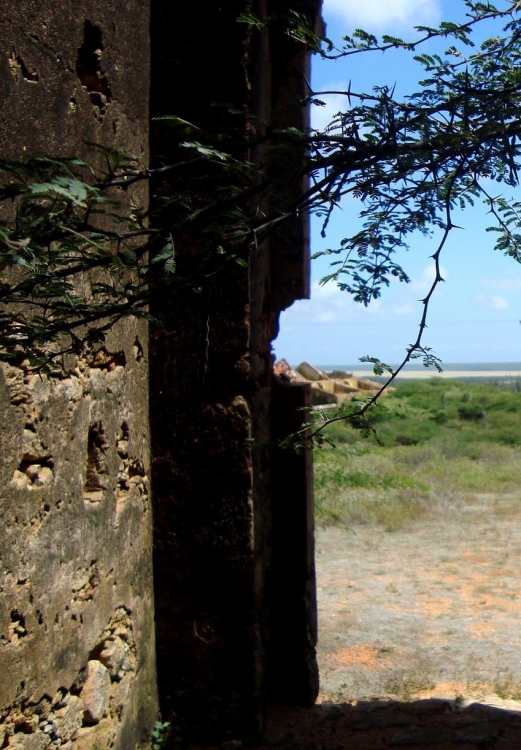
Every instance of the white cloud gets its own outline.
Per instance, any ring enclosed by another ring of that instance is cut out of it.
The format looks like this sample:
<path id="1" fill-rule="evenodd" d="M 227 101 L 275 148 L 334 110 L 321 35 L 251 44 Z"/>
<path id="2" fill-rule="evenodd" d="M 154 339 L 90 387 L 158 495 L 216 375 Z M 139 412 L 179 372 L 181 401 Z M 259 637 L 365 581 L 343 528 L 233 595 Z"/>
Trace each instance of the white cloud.
<path id="1" fill-rule="evenodd" d="M 409 285 L 392 284 L 390 290 L 384 290 L 382 298 L 374 300 L 366 307 L 355 301 L 349 293 L 340 291 L 334 281 L 324 285 L 314 282 L 311 288 L 311 299 L 297 302 L 284 313 L 284 329 L 296 331 L 301 325 L 320 324 L 332 325 L 349 323 L 369 325 L 379 320 L 383 324 L 385 319 L 410 319 L 414 322 L 422 310 L 417 301 L 426 295 L 430 288 L 434 279 L 434 264 L 429 264 L 418 275 L 413 277 Z M 444 279 L 448 273 L 442 266 L 441 272 Z"/>
<path id="2" fill-rule="evenodd" d="M 435 265 L 432 263 L 424 268 L 422 272 L 419 276 L 412 277 L 410 287 L 414 291 L 423 295 L 427 294 L 433 284 L 435 277 Z M 447 280 L 448 274 L 447 270 L 442 266 L 440 266 L 440 272 L 443 280 Z M 438 286 L 436 292 L 439 293 L 442 287 Z"/>
<path id="3" fill-rule="evenodd" d="M 398 305 L 392 308 L 393 314 L 400 316 L 409 315 L 417 311 L 413 305 L 409 303 Z"/>
<path id="4" fill-rule="evenodd" d="M 325 102 L 325 106 L 312 105 L 311 110 L 311 126 L 317 130 L 324 130 L 332 121 L 334 117 L 338 112 L 342 112 L 349 108 L 349 102 L 347 97 L 341 94 L 334 94 L 322 95 L 318 93 L 315 98 L 318 100 Z M 348 84 L 345 82 L 333 82 L 320 87 L 324 91 L 348 91 Z"/>
<path id="5" fill-rule="evenodd" d="M 360 26 L 369 32 L 376 30 L 387 32 L 393 31 L 399 28 L 407 28 L 411 29 L 416 25 L 431 25 L 437 23 L 441 16 L 441 9 L 439 0 L 325 0 L 323 13 L 327 23 L 329 15 L 341 20 L 349 26 L 345 31 L 348 35 L 355 28 Z"/>
<path id="6" fill-rule="evenodd" d="M 479 294 L 474 296 L 474 301 L 478 306 L 486 308 L 492 310 L 502 310 L 508 308 L 509 304 L 506 298 L 501 296 L 487 295 Z"/>
<path id="7" fill-rule="evenodd" d="M 285 313 L 285 326 L 296 326 L 303 323 L 327 324 L 342 323 L 358 319 L 363 315 L 367 316 L 368 314 L 377 315 L 381 312 L 381 304 L 379 300 L 373 301 L 368 308 L 364 308 L 360 303 L 355 302 L 349 294 L 338 289 L 335 283 L 328 283 L 322 286 L 316 281 L 311 288 L 311 299 L 298 302 L 291 306 Z"/>

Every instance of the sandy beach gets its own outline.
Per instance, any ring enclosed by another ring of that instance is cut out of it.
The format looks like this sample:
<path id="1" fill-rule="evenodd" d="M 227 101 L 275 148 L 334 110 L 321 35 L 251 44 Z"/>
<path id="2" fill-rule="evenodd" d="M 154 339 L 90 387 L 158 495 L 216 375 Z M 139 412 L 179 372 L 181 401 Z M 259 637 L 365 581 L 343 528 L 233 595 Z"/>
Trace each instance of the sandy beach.
<path id="1" fill-rule="evenodd" d="M 447 370 L 440 373 L 435 370 L 423 368 L 416 370 L 407 369 L 399 373 L 399 379 L 426 379 L 434 377 L 451 378 L 487 378 L 491 379 L 498 378 L 510 378 L 515 379 L 521 377 L 521 370 L 512 371 L 502 370 Z M 375 376 L 371 371 L 363 370 L 353 370 L 353 374 L 357 377 L 370 379 Z"/>

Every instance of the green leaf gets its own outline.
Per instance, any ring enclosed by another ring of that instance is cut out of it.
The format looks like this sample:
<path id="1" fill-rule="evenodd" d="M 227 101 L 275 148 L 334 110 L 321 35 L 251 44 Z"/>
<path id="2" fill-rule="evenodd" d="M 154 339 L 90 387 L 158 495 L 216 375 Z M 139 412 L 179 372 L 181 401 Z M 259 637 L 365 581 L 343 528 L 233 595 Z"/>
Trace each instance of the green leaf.
<path id="1" fill-rule="evenodd" d="M 165 115 L 152 118 L 152 122 L 164 122 L 173 126 L 181 125 L 189 128 L 195 130 L 199 130 L 201 129 L 188 121 L 184 119 L 174 115 Z"/>
<path id="2" fill-rule="evenodd" d="M 266 23 L 262 21 L 257 17 L 251 13 L 243 12 L 236 19 L 238 23 L 243 23 L 248 25 L 258 30 L 262 30 L 266 27 Z"/>
<path id="3" fill-rule="evenodd" d="M 214 157 L 222 161 L 226 161 L 231 157 L 223 152 L 195 141 L 185 141 L 180 143 L 180 147 L 187 148 L 195 149 L 200 153 L 205 156 Z"/>

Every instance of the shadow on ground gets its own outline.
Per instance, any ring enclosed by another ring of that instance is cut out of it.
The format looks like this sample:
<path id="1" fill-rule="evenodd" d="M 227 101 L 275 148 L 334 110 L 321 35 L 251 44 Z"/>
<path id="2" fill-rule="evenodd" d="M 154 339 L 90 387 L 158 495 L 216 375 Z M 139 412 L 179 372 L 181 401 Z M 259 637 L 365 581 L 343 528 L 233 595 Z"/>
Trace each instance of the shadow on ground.
<path id="1" fill-rule="evenodd" d="M 454 748 L 454 750 L 521 750 L 521 712 L 475 703 L 464 706 L 457 701 L 426 699 L 407 703 L 395 701 L 360 701 L 355 704 L 322 704 L 309 709 L 281 708 L 274 710 L 270 718 L 263 749 L 282 748 L 298 750 L 381 750 L 385 748 L 402 747 L 413 750 Z"/>

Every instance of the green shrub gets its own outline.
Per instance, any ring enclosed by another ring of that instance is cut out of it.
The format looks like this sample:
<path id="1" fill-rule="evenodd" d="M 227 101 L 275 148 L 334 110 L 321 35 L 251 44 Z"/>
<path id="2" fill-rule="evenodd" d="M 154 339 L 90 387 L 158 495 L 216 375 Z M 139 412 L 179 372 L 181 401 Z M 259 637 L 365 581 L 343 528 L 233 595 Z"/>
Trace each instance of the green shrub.
<path id="1" fill-rule="evenodd" d="M 371 438 L 363 439 L 358 432 L 341 421 L 326 428 L 338 447 L 315 451 L 315 489 L 318 524 L 338 524 L 377 523 L 392 530 L 442 506 L 447 493 L 492 492 L 510 492 L 518 489 L 521 470 L 521 394 L 515 390 L 493 385 L 471 384 L 434 378 L 430 380 L 406 383 L 385 399 L 385 408 L 379 411 L 375 426 L 384 444 L 382 448 Z M 462 410 L 477 417 L 461 417 Z"/>
<path id="2" fill-rule="evenodd" d="M 478 421 L 484 418 L 485 414 L 482 408 L 478 406 L 473 406 L 469 407 L 460 407 L 458 411 L 459 419 L 467 421 Z"/>

